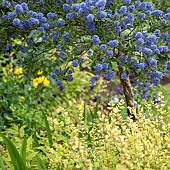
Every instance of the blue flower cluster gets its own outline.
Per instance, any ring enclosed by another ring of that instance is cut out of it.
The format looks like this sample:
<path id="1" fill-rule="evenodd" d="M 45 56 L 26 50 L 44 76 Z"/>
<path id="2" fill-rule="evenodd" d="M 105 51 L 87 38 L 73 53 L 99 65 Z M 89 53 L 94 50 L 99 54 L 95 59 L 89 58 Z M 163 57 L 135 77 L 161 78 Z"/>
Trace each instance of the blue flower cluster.
<path id="1" fill-rule="evenodd" d="M 55 79 L 56 80 L 56 84 L 59 88 L 61 92 L 62 91 L 64 90 L 64 86 L 63 85 L 62 80 L 67 80 L 69 82 L 73 81 L 72 70 L 67 70 L 69 71 L 63 70 L 59 69 L 61 68 L 57 68 L 53 71 L 55 72 L 51 75 L 52 79 Z"/>
<path id="2" fill-rule="evenodd" d="M 53 51 L 55 58 L 56 66 L 61 68 L 61 64 L 67 64 L 71 62 L 72 68 L 80 66 L 85 61 L 82 54 L 86 53 L 88 58 L 92 61 L 94 67 L 91 70 L 95 69 L 94 73 L 97 74 L 89 81 L 93 85 L 98 79 L 98 75 L 102 75 L 105 80 L 111 80 L 114 75 L 114 68 L 111 68 L 111 63 L 115 63 L 119 62 L 126 67 L 137 72 L 143 71 L 146 73 L 146 77 L 151 79 L 152 82 L 156 84 L 159 83 L 162 76 L 162 73 L 158 71 L 159 62 L 156 60 L 164 56 L 166 57 L 169 51 L 170 38 L 168 32 L 160 30 L 161 26 L 170 22 L 170 8 L 163 12 L 163 10 L 155 9 L 151 2 L 147 2 L 138 0 L 134 1 L 130 0 L 122 0 L 120 5 L 118 4 L 115 11 L 113 12 L 115 1 L 109 0 L 87 0 L 79 2 L 72 0 L 60 1 L 62 0 L 56 0 L 50 10 L 47 7 L 47 2 L 40 0 L 35 1 L 35 9 L 29 1 L 17 2 L 4 0 L 1 4 L 5 10 L 4 15 L 0 17 L 0 21 L 2 25 L 9 24 L 9 28 L 12 24 L 16 35 L 11 35 L 11 39 L 9 38 L 3 40 L 3 49 L 5 53 L 9 53 L 14 48 L 13 43 L 15 37 L 22 38 L 21 44 L 17 45 L 16 49 L 21 51 L 23 53 L 27 53 L 41 49 L 49 48 L 49 52 Z M 73 80 L 73 77 L 71 71 L 64 71 L 56 68 L 51 78 L 56 79 L 56 83 L 60 90 L 63 90 L 62 80 L 64 79 L 69 82 Z M 150 19 L 155 26 L 156 30 L 151 29 L 147 32 L 142 32 L 140 26 L 146 21 L 147 25 Z M 126 79 L 127 77 L 125 72 L 120 75 L 121 79 Z M 123 57 L 118 56 L 119 52 L 125 53 Z"/>

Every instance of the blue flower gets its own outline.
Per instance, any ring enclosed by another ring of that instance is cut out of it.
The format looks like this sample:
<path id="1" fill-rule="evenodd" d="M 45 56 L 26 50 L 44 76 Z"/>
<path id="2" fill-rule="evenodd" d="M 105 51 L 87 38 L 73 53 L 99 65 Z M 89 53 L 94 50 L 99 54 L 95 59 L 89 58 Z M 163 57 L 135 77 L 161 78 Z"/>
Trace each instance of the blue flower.
<path id="1" fill-rule="evenodd" d="M 143 54 L 149 56 L 153 55 L 152 54 L 152 50 L 148 48 L 143 48 L 142 51 Z"/>
<path id="2" fill-rule="evenodd" d="M 20 23 L 20 19 L 16 18 L 13 20 L 13 25 L 15 26 L 19 26 L 21 22 Z"/>
<path id="3" fill-rule="evenodd" d="M 98 19 L 102 19 L 106 17 L 107 15 L 107 13 L 103 11 L 99 11 L 101 12 L 98 12 L 96 16 L 97 16 Z"/>
<path id="4" fill-rule="evenodd" d="M 146 15 L 150 16 L 152 13 L 150 10 L 147 10 L 146 13 Z"/>
<path id="5" fill-rule="evenodd" d="M 151 45 L 148 47 L 152 50 L 158 49 L 157 48 L 157 46 L 155 45 Z"/>
<path id="6" fill-rule="evenodd" d="M 101 43 L 101 42 L 98 36 L 96 35 L 95 34 L 92 38 L 94 46 L 95 45 L 97 45 Z"/>
<path id="7" fill-rule="evenodd" d="M 62 86 L 59 86 L 60 91 L 63 91 L 64 90 L 64 86 L 60 85 Z"/>
<path id="8" fill-rule="evenodd" d="M 67 32 L 65 32 L 63 36 L 65 40 L 66 39 L 69 39 L 70 38 L 70 34 Z"/>
<path id="9" fill-rule="evenodd" d="M 146 17 L 145 13 L 142 13 L 138 14 L 138 19 L 144 19 Z"/>
<path id="10" fill-rule="evenodd" d="M 109 81 L 110 80 L 111 80 L 114 75 L 114 72 L 112 70 L 108 70 L 104 77 L 104 79 Z"/>
<path id="11" fill-rule="evenodd" d="M 94 22 L 88 22 L 86 23 L 86 27 L 87 27 L 89 32 L 91 33 L 95 33 L 95 29 L 96 31 L 94 24 Z"/>
<path id="12" fill-rule="evenodd" d="M 128 57 L 127 60 L 128 63 L 131 63 L 132 62 L 132 58 L 130 57 Z"/>
<path id="13" fill-rule="evenodd" d="M 102 44 L 100 47 L 100 48 L 102 51 L 106 50 L 107 47 L 106 44 Z"/>
<path id="14" fill-rule="evenodd" d="M 137 32 L 136 34 L 135 32 L 134 39 L 135 40 L 137 40 L 142 38 L 143 34 L 141 32 Z"/>
<path id="15" fill-rule="evenodd" d="M 67 81 L 69 82 L 73 81 L 73 79 L 72 75 L 67 75 L 69 76 L 66 76 Z"/>
<path id="16" fill-rule="evenodd" d="M 27 45 L 29 46 L 33 46 L 34 45 L 34 41 L 30 39 L 27 40 Z"/>
<path id="17" fill-rule="evenodd" d="M 123 4 L 127 5 L 131 4 L 131 0 L 123 0 Z"/>
<path id="18" fill-rule="evenodd" d="M 139 63 L 138 66 L 139 69 L 143 70 L 143 69 L 147 68 L 147 64 L 145 63 Z"/>
<path id="19" fill-rule="evenodd" d="M 108 67 L 108 63 L 103 63 L 102 65 L 102 69 L 105 70 L 107 70 L 109 66 Z"/>
<path id="20" fill-rule="evenodd" d="M 162 67 L 165 71 L 167 70 L 168 66 L 167 64 L 163 64 Z"/>
<path id="21" fill-rule="evenodd" d="M 56 47 L 57 50 L 61 50 L 61 47 L 63 47 L 59 44 L 57 44 Z"/>
<path id="22" fill-rule="evenodd" d="M 128 8 L 128 11 L 133 12 L 135 10 L 135 6 L 134 5 L 130 5 Z"/>
<path id="23" fill-rule="evenodd" d="M 144 37 L 148 37 L 148 32 L 144 31 L 146 32 L 143 32 Z"/>
<path id="24" fill-rule="evenodd" d="M 102 72 L 102 67 L 103 69 L 102 64 L 97 64 L 95 67 L 95 72 L 96 74 L 100 73 L 101 70 Z"/>
<path id="25" fill-rule="evenodd" d="M 66 0 L 66 3 L 69 4 L 75 1 L 73 0 Z"/>
<path id="26" fill-rule="evenodd" d="M 64 52 L 62 51 L 58 54 L 62 57 L 66 57 L 64 56 L 68 55 Z"/>
<path id="27" fill-rule="evenodd" d="M 158 66 L 157 65 L 157 60 L 153 59 L 154 58 L 149 58 L 148 60 L 149 66 L 154 67 Z"/>
<path id="28" fill-rule="evenodd" d="M 165 20 L 170 20 L 170 13 L 168 13 L 163 16 Z"/>
<path id="29" fill-rule="evenodd" d="M 127 77 L 127 76 L 126 72 L 122 72 L 124 73 L 121 73 L 121 79 L 125 80 Z"/>
<path id="30" fill-rule="evenodd" d="M 92 55 L 93 51 L 92 53 L 92 50 L 88 50 L 87 53 L 88 55 Z"/>
<path id="31" fill-rule="evenodd" d="M 140 6 L 140 9 L 144 11 L 148 10 L 147 9 L 147 2 L 142 2 Z"/>
<path id="32" fill-rule="evenodd" d="M 116 33 L 120 33 L 121 31 L 121 27 L 119 26 L 117 27 L 115 27 L 114 30 Z"/>
<path id="33" fill-rule="evenodd" d="M 152 79 L 153 83 L 158 84 L 160 83 L 160 78 L 154 78 Z"/>
<path id="34" fill-rule="evenodd" d="M 120 23 L 119 21 L 115 21 L 114 24 L 115 27 L 117 27 L 121 24 Z"/>
<path id="35" fill-rule="evenodd" d="M 76 14 L 72 13 L 67 13 L 66 15 L 66 19 L 71 20 L 75 18 L 76 16 Z"/>
<path id="36" fill-rule="evenodd" d="M 90 91 L 94 89 L 95 87 L 95 85 L 91 85 L 90 87 Z"/>
<path id="37" fill-rule="evenodd" d="M 57 26 L 61 27 L 65 25 L 65 21 L 63 20 L 58 20 L 56 24 L 57 24 Z"/>
<path id="38" fill-rule="evenodd" d="M 168 13 L 170 13 L 170 8 L 167 8 L 166 11 Z"/>
<path id="39" fill-rule="evenodd" d="M 117 47 L 119 43 L 118 40 L 112 40 L 108 42 L 108 46 L 112 48 Z"/>
<path id="40" fill-rule="evenodd" d="M 40 27 L 39 26 L 38 31 L 42 32 L 46 30 L 42 27 Z"/>
<path id="41" fill-rule="evenodd" d="M 98 79 L 97 77 L 92 77 L 90 80 L 90 84 L 94 84 Z"/>
<path id="42" fill-rule="evenodd" d="M 114 19 L 118 19 L 120 17 L 119 13 L 116 13 L 113 15 Z"/>
<path id="43" fill-rule="evenodd" d="M 80 4 L 72 4 L 72 10 L 76 12 L 78 12 L 80 8 Z"/>
<path id="44" fill-rule="evenodd" d="M 83 57 L 80 57 L 78 61 L 82 63 L 86 61 L 85 60 Z"/>
<path id="45" fill-rule="evenodd" d="M 159 70 L 155 70 L 151 72 L 151 77 L 154 78 L 160 78 L 158 79 L 162 78 L 162 72 L 158 71 Z"/>
<path id="46" fill-rule="evenodd" d="M 54 79 L 56 78 L 56 74 L 52 74 L 51 76 L 53 80 Z"/>
<path id="47" fill-rule="evenodd" d="M 59 38 L 56 34 L 54 37 L 53 35 L 53 40 L 56 41 L 60 40 L 59 39 Z"/>
<path id="48" fill-rule="evenodd" d="M 28 10 L 28 6 L 24 1 L 21 5 L 23 9 L 23 10 L 27 12 Z"/>
<path id="49" fill-rule="evenodd" d="M 68 70 L 67 74 L 72 74 L 72 70 Z"/>
<path id="50" fill-rule="evenodd" d="M 54 73 L 57 75 L 61 73 L 59 72 L 61 72 L 59 68 L 56 68 L 54 71 Z"/>
<path id="51" fill-rule="evenodd" d="M 155 49 L 154 51 L 154 55 L 159 55 L 160 54 L 160 50 L 159 49 Z"/>
<path id="52" fill-rule="evenodd" d="M 46 28 L 46 30 L 50 28 L 50 23 L 44 23 L 41 25 L 45 30 Z"/>
<path id="53" fill-rule="evenodd" d="M 153 45 L 157 43 L 158 39 L 156 35 L 151 35 L 147 37 L 146 36 L 145 43 L 147 45 Z"/>
<path id="54" fill-rule="evenodd" d="M 136 52 L 141 52 L 141 47 L 140 46 L 136 46 L 135 49 Z"/>
<path id="55" fill-rule="evenodd" d="M 161 52 L 168 52 L 169 50 L 168 46 L 163 46 L 163 51 Z"/>
<path id="56" fill-rule="evenodd" d="M 122 63 L 126 63 L 127 62 L 127 58 L 124 56 L 122 56 L 120 60 L 121 60 Z"/>
<path id="57" fill-rule="evenodd" d="M 94 5 L 96 6 L 98 10 L 104 10 L 105 9 L 106 1 L 107 0 L 100 0 Z"/>
<path id="58" fill-rule="evenodd" d="M 21 5 L 19 4 L 15 6 L 15 10 L 16 14 L 20 14 L 24 12 L 24 11 Z"/>
<path id="59" fill-rule="evenodd" d="M 146 9 L 152 11 L 154 7 L 153 6 L 151 2 L 147 2 L 147 6 Z"/>
<path id="60" fill-rule="evenodd" d="M 141 4 L 141 2 L 139 1 L 135 1 L 135 6 L 136 8 L 140 8 Z"/>
<path id="61" fill-rule="evenodd" d="M 64 4 L 63 7 L 64 11 L 68 13 L 70 10 L 70 6 L 68 4 Z"/>
<path id="62" fill-rule="evenodd" d="M 22 53 L 24 53 L 28 52 L 28 51 L 27 47 L 20 45 L 19 46 L 19 47 Z"/>
<path id="63" fill-rule="evenodd" d="M 106 53 L 106 54 L 108 57 L 112 57 L 114 53 L 113 52 L 112 50 L 108 50 Z"/>
<path id="64" fill-rule="evenodd" d="M 56 82 L 57 86 L 61 86 L 62 85 L 62 81 L 61 80 L 57 80 Z"/>
<path id="65" fill-rule="evenodd" d="M 154 10 L 153 12 L 152 10 L 152 15 L 156 17 L 160 17 L 165 13 L 163 11 L 159 10 Z"/>
<path id="66" fill-rule="evenodd" d="M 162 40 L 167 41 L 169 38 L 169 34 L 167 33 L 163 33 L 161 37 Z"/>
<path id="67" fill-rule="evenodd" d="M 57 16 L 55 15 L 57 14 L 49 12 L 47 15 L 48 18 L 52 20 L 53 19 Z"/>
<path id="68" fill-rule="evenodd" d="M 144 40 L 141 38 L 137 40 L 137 44 L 140 45 L 144 44 Z"/>
<path id="69" fill-rule="evenodd" d="M 154 34 L 158 37 L 159 37 L 161 33 L 160 30 L 159 31 L 158 29 L 154 31 Z"/>
<path id="70" fill-rule="evenodd" d="M 72 66 L 75 67 L 79 66 L 78 65 L 78 62 L 75 60 L 72 61 Z"/>
<path id="71" fill-rule="evenodd" d="M 93 22 L 94 18 L 94 15 L 93 14 L 89 14 L 86 18 L 86 21 L 89 22 Z"/>
<path id="72" fill-rule="evenodd" d="M 8 18 L 13 19 L 17 16 L 16 15 L 15 12 L 8 12 Z"/>
<path id="73" fill-rule="evenodd" d="M 133 22 L 134 22 L 134 14 L 130 14 L 132 13 L 128 14 L 126 18 L 128 22 L 128 23 Z"/>
<path id="74" fill-rule="evenodd" d="M 127 11 L 127 7 L 126 6 L 122 6 L 119 11 L 119 13 L 124 15 L 124 13 L 125 15 Z"/>
<path id="75" fill-rule="evenodd" d="M 35 18 L 30 18 L 29 17 L 28 22 L 30 26 L 35 26 L 39 24 L 39 20 Z"/>
<path id="76" fill-rule="evenodd" d="M 162 25 L 166 24 L 166 20 L 164 19 L 163 18 L 160 22 L 161 26 Z"/>
<path id="77" fill-rule="evenodd" d="M 11 3 L 5 0 L 2 2 L 2 6 L 9 7 L 11 6 Z"/>

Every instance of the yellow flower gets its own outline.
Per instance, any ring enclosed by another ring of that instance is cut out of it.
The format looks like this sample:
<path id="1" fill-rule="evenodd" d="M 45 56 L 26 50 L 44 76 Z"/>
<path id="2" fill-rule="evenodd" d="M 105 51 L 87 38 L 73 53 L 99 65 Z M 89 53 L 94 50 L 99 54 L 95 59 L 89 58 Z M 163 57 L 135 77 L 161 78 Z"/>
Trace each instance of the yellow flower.
<path id="1" fill-rule="evenodd" d="M 50 83 L 50 81 L 45 78 L 43 82 L 44 86 L 48 87 Z"/>
<path id="2" fill-rule="evenodd" d="M 35 88 L 37 88 L 38 84 L 38 82 L 33 82 L 34 89 Z"/>
<path id="3" fill-rule="evenodd" d="M 15 70 L 15 74 L 17 75 L 22 74 L 22 68 L 20 68 L 22 67 L 18 68 Z"/>
<path id="4" fill-rule="evenodd" d="M 39 83 L 39 78 L 35 78 L 34 80 L 33 78 L 33 84 L 34 88 L 38 88 L 37 87 Z"/>
<path id="5" fill-rule="evenodd" d="M 44 72 L 41 70 L 39 70 L 37 74 L 38 75 L 40 75 Z"/>
<path id="6" fill-rule="evenodd" d="M 39 84 L 43 82 L 45 79 L 45 77 L 43 76 L 38 78 L 38 82 Z"/>

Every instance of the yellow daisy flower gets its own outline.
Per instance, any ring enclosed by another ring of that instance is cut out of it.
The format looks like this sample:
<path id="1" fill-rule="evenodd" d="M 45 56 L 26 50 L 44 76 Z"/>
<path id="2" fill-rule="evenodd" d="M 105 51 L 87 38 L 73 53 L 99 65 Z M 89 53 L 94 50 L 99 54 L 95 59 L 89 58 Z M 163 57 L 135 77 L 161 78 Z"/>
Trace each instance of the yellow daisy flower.
<path id="1" fill-rule="evenodd" d="M 21 67 L 19 69 L 18 67 L 15 71 L 16 76 L 17 75 L 22 74 L 23 71 Z"/>
<path id="2" fill-rule="evenodd" d="M 37 75 L 41 75 L 43 72 L 44 71 L 40 70 L 37 72 Z"/>

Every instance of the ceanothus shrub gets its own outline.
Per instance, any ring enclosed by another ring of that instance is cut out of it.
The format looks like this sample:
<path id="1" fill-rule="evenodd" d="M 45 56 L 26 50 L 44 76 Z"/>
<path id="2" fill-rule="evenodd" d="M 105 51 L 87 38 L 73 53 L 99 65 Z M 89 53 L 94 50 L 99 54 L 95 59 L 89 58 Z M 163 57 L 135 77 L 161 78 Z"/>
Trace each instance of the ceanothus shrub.
<path id="1" fill-rule="evenodd" d="M 145 82 L 155 85 L 159 83 L 163 75 L 169 72 L 168 62 L 169 58 L 169 47 L 170 39 L 168 31 L 164 32 L 169 25 L 170 21 L 170 7 L 165 12 L 160 10 L 158 5 L 154 6 L 151 2 L 146 2 L 126 0 L 119 1 L 113 0 L 87 0 L 80 2 L 74 0 L 38 1 L 9 1 L 3 0 L 0 6 L 1 10 L 0 25 L 0 52 L 6 54 L 15 52 L 18 63 L 18 65 L 28 72 L 35 72 L 39 69 L 44 70 L 48 67 L 50 72 L 45 74 L 51 74 L 51 78 L 55 80 L 58 87 L 63 91 L 62 81 L 67 81 L 69 82 L 73 80 L 72 72 L 76 66 L 82 67 L 82 61 L 91 67 L 90 71 L 96 75 L 89 80 L 93 88 L 98 78 L 103 77 L 106 81 L 110 81 L 118 70 L 128 106 L 134 106 L 133 95 L 133 91 L 130 84 L 129 75 L 134 74 L 137 82 Z"/>

